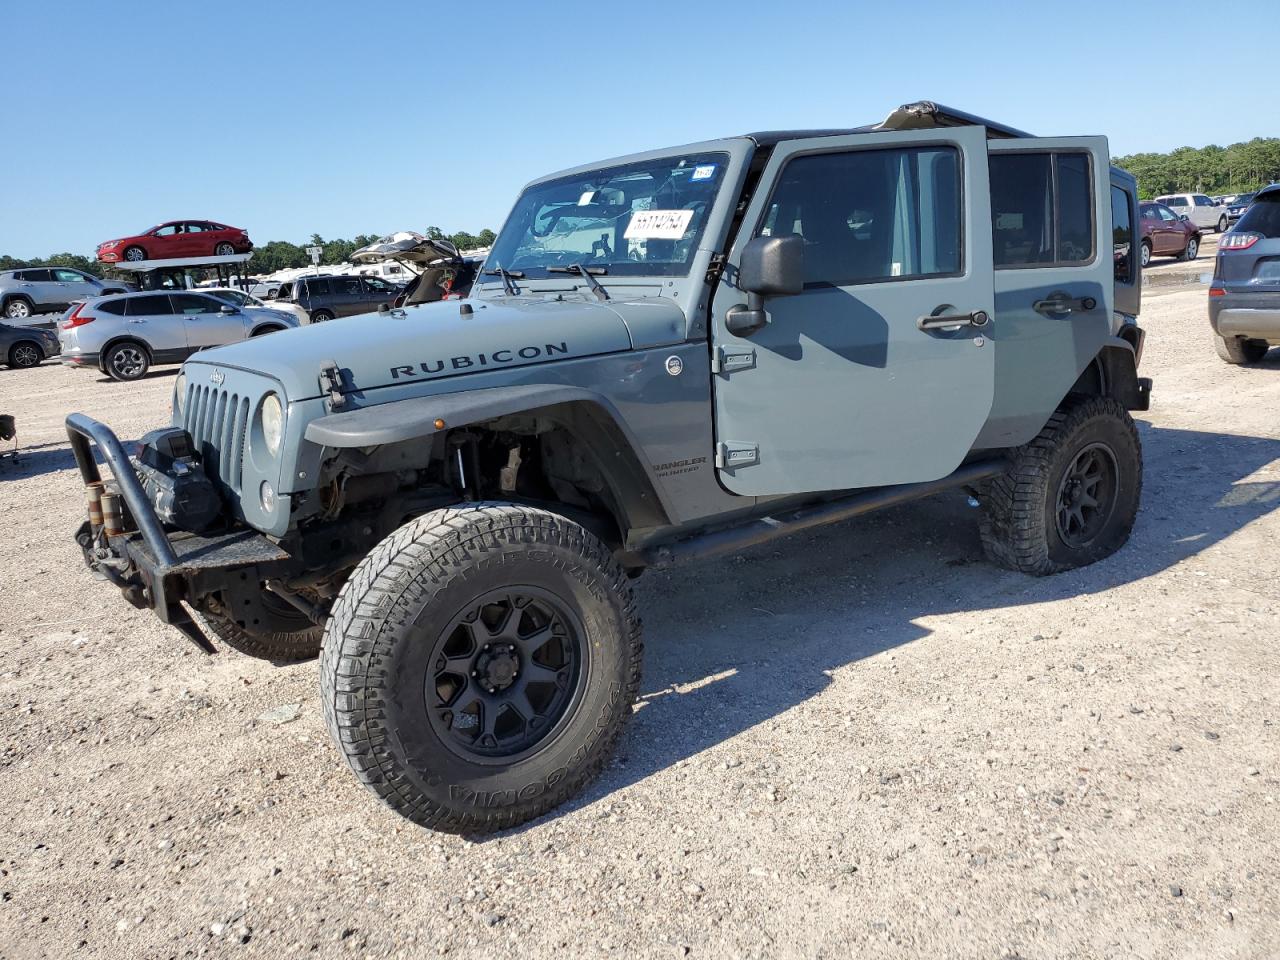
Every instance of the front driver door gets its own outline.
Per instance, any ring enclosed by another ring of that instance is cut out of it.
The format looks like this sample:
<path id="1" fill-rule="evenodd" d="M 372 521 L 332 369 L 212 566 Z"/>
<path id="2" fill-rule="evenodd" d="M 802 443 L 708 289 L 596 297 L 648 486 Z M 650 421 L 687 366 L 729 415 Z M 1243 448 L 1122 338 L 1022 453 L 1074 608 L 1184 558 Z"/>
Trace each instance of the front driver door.
<path id="1" fill-rule="evenodd" d="M 737 495 L 775 495 L 877 486 L 938 479 L 958 468 L 986 420 L 993 399 L 994 359 L 990 340 L 994 307 L 985 128 L 960 127 L 789 141 L 779 145 L 768 162 L 731 253 L 726 278 L 734 278 L 745 244 L 755 236 L 803 236 L 805 289 L 798 295 L 766 299 L 769 322 L 747 339 L 732 335 L 725 326 L 726 313 L 746 296 L 726 279 L 713 302 L 713 355 L 717 467 L 721 484 Z M 921 322 L 946 316 L 967 322 L 921 329 Z"/>
<path id="2" fill-rule="evenodd" d="M 175 293 L 170 295 L 175 314 L 182 316 L 188 350 L 193 353 L 201 349 L 240 341 L 246 338 L 245 317 L 237 307 L 235 313 L 224 313 L 222 308 L 229 305 L 208 296 L 192 293 Z"/>

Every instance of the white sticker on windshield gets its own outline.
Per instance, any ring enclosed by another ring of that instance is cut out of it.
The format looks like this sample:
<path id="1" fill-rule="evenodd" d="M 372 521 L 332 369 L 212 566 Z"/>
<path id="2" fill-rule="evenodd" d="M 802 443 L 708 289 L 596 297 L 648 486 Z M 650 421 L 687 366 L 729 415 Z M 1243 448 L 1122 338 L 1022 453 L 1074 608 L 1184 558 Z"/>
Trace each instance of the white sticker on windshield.
<path id="1" fill-rule="evenodd" d="M 591 204 L 595 195 L 595 190 L 589 190 L 582 193 L 577 204 L 579 206 L 586 206 Z"/>
<path id="2" fill-rule="evenodd" d="M 624 234 L 625 239 L 681 239 L 685 234 L 691 222 L 694 210 L 647 210 L 634 212 Z"/>
<path id="3" fill-rule="evenodd" d="M 716 171 L 716 164 L 700 165 L 695 167 L 690 178 L 691 182 L 698 182 L 713 179 Z"/>

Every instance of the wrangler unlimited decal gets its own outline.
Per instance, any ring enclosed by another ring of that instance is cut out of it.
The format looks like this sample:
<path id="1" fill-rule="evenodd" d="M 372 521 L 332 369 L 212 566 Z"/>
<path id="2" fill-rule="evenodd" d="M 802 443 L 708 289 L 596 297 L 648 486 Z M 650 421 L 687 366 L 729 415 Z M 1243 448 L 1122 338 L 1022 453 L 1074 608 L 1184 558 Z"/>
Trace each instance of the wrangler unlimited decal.
<path id="1" fill-rule="evenodd" d="M 457 356 L 444 360 L 437 360 L 396 366 L 389 368 L 392 379 L 442 373 L 446 370 L 460 370 L 477 367 L 498 366 L 535 360 L 570 353 L 566 341 L 558 344 L 532 345 L 519 348 L 501 349 L 487 355 L 483 353 L 467 356 Z"/>

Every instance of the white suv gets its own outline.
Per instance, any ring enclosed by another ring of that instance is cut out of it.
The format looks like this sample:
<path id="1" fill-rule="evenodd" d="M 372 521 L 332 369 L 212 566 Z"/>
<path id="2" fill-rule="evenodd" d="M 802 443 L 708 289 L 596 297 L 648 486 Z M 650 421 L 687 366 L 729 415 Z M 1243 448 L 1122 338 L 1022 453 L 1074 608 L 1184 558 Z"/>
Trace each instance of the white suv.
<path id="1" fill-rule="evenodd" d="M 1193 224 L 1202 229 L 1211 229 L 1219 233 L 1225 232 L 1229 224 L 1228 208 L 1224 205 L 1217 203 L 1207 195 L 1196 193 L 1184 193 L 1157 197 L 1156 202 L 1166 205 L 1176 214 L 1186 216 Z"/>

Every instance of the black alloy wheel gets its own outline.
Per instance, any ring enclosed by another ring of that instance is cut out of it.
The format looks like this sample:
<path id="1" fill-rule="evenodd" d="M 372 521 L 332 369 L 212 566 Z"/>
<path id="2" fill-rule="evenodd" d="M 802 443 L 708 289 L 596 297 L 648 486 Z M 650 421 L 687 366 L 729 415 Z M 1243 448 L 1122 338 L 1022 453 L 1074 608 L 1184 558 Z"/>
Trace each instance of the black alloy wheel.
<path id="1" fill-rule="evenodd" d="M 1056 508 L 1057 532 L 1064 545 L 1075 550 L 1089 547 L 1107 526 L 1115 506 L 1118 472 L 1114 453 L 1105 443 L 1092 443 L 1080 451 L 1062 476 L 1057 493 Z"/>

